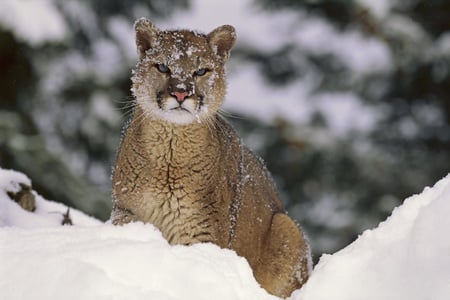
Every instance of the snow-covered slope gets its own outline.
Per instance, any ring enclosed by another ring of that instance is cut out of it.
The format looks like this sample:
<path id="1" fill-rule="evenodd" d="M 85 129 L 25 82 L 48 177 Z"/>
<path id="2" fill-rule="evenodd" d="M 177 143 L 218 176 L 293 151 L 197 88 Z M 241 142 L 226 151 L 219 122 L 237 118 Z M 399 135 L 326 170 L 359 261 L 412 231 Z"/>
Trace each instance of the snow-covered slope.
<path id="1" fill-rule="evenodd" d="M 36 204 L 36 210 L 32 213 L 21 209 L 19 205 L 14 202 L 8 197 L 7 193 L 17 193 L 21 188 L 21 184 L 31 187 L 31 180 L 23 174 L 12 170 L 5 170 L 0 168 L 0 231 L 3 226 L 13 227 L 28 228 L 32 229 L 36 228 L 45 227 L 60 226 L 67 211 L 68 207 L 56 202 L 46 200 L 34 192 Z M 101 222 L 95 219 L 90 217 L 79 211 L 74 209 L 70 209 L 69 215 L 74 224 L 88 226 L 101 224 Z M 4 246 L 0 243 L 0 247 Z"/>
<path id="2" fill-rule="evenodd" d="M 74 226 L 61 226 L 62 215 L 67 212 L 67 208 L 36 195 L 36 212 L 26 212 L 9 198 L 7 192 L 18 192 L 20 182 L 30 186 L 30 181 L 25 175 L 0 169 L 0 248 L 0 299 L 231 299 L 275 299 L 258 286 L 245 259 L 239 257 L 232 251 L 219 248 L 211 244 L 200 244 L 189 247 L 168 245 L 154 226 L 137 223 L 119 227 L 101 223 L 73 209 L 69 212 Z M 450 175 L 421 194 L 411 197 L 377 228 L 364 232 L 358 240 L 335 254 L 323 256 L 305 287 L 292 295 L 291 300 L 346 299 L 372 299 L 445 300 L 450 293 L 450 217 Z"/>
<path id="3" fill-rule="evenodd" d="M 450 299 L 450 173 L 431 188 L 427 188 L 419 195 L 412 196 L 404 201 L 403 205 L 395 209 L 390 217 L 375 229 L 366 231 L 354 242 L 334 255 L 323 255 L 308 283 L 295 299 L 316 300 L 372 300 L 446 300 Z"/>
<path id="4" fill-rule="evenodd" d="M 36 194 L 36 212 L 25 211 L 8 197 L 7 192 L 18 192 L 21 183 L 29 186 L 31 182 L 25 175 L 13 171 L 0 169 L 0 227 L 0 258 L 0 299 L 56 299 L 96 299 L 147 299 L 169 300 L 182 299 L 228 300 L 233 299 L 278 299 L 265 292 L 254 279 L 247 261 L 230 250 L 221 249 L 212 244 L 199 244 L 191 247 L 181 246 L 170 246 L 153 226 L 140 223 L 131 224 L 121 227 L 102 223 L 86 216 L 74 209 L 69 210 L 73 226 L 61 226 L 63 215 L 67 212 L 67 208 L 57 203 L 45 200 Z"/>

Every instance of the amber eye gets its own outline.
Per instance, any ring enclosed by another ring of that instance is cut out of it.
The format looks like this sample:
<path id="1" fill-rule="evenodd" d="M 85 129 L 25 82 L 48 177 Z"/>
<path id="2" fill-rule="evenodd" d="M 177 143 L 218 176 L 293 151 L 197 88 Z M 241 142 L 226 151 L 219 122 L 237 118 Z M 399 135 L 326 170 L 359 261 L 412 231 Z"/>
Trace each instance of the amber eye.
<path id="1" fill-rule="evenodd" d="M 195 72 L 194 73 L 195 76 L 201 76 L 205 75 L 208 71 L 208 69 L 204 68 L 200 68 L 202 69 L 199 69 Z"/>
<path id="2" fill-rule="evenodd" d="M 164 64 L 157 64 L 155 65 L 159 72 L 164 73 L 168 73 L 170 71 L 168 67 Z"/>

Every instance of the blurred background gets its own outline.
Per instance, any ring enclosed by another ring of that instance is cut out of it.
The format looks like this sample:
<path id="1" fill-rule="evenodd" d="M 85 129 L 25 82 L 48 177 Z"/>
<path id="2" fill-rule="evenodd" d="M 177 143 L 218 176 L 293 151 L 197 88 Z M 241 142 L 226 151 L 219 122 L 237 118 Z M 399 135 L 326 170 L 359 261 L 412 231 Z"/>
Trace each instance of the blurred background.
<path id="1" fill-rule="evenodd" d="M 162 29 L 188 28 L 208 32 L 221 24 L 231 24 L 237 28 L 238 41 L 227 67 L 229 83 L 225 109 L 233 116 L 230 120 L 248 146 L 263 157 L 276 181 L 282 198 L 291 216 L 299 221 L 309 235 L 316 260 L 322 252 L 332 253 L 351 242 L 361 232 L 376 225 L 407 197 L 434 183 L 450 171 L 450 1 L 440 0 L 253 0 L 208 1 L 204 0 L 19 0 L 1 0 L 0 5 L 0 167 L 22 171 L 31 178 L 35 189 L 46 198 L 65 203 L 104 220 L 108 219 L 111 206 L 110 175 L 123 123 L 129 112 L 131 71 L 137 60 L 134 41 L 133 22 L 140 17 L 147 17 Z"/>

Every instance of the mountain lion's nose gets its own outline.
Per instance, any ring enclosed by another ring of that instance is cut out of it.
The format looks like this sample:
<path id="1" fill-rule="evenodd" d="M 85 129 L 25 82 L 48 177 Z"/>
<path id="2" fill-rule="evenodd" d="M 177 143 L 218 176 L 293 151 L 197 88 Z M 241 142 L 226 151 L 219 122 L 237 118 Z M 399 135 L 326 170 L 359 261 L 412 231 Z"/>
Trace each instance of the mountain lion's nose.
<path id="1" fill-rule="evenodd" d="M 184 91 L 176 91 L 172 93 L 172 94 L 180 104 L 187 98 L 188 94 L 188 92 Z"/>

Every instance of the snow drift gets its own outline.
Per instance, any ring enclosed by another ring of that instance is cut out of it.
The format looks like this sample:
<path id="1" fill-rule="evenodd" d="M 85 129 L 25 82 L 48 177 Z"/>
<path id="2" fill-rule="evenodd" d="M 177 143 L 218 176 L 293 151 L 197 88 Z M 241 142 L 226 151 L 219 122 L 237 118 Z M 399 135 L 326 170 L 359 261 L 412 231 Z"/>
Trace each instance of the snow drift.
<path id="1" fill-rule="evenodd" d="M 62 219 L 67 210 L 63 205 L 46 200 L 36 194 L 36 210 L 32 212 L 25 211 L 8 197 L 8 192 L 17 192 L 20 188 L 20 183 L 30 185 L 30 180 L 22 174 L 0 169 L 0 299 L 7 299 L 253 299 L 276 299 L 258 286 L 246 261 L 233 252 L 210 244 L 200 244 L 192 246 L 170 246 L 153 226 L 139 223 L 118 227 L 102 223 L 74 209 L 69 210 L 73 226 L 60 226 Z M 431 188 L 426 188 L 423 193 L 409 198 L 375 229 L 366 231 L 353 243 L 335 254 L 322 256 L 307 284 L 291 296 L 290 300 L 353 299 L 421 299 L 445 300 L 450 294 L 450 217 L 450 174 Z"/>
<path id="2" fill-rule="evenodd" d="M 390 217 L 375 229 L 366 231 L 354 242 L 340 251 L 332 255 L 323 255 L 320 260 L 306 286 L 300 292 L 297 299 L 369 300 L 373 299 L 394 300 L 426 300 L 450 300 L 450 175 L 448 175 L 432 188 L 427 188 L 419 195 L 412 196 L 404 201 L 403 205 L 395 209 Z"/>

